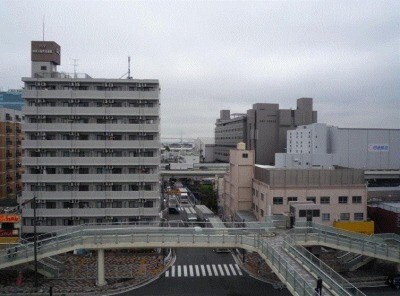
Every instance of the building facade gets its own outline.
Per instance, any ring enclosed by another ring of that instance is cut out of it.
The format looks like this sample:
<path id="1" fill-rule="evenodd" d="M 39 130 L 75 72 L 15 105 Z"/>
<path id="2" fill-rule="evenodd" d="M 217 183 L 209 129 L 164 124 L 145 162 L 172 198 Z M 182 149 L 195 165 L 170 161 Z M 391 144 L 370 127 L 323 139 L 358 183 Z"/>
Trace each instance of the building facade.
<path id="1" fill-rule="evenodd" d="M 22 190 L 22 175 L 24 171 L 22 164 L 22 157 L 23 153 L 22 146 L 22 141 L 24 137 L 21 127 L 23 120 L 22 112 L 16 110 L 1 108 L 0 111 L 0 199 L 13 199 L 16 201 L 21 194 Z"/>
<path id="2" fill-rule="evenodd" d="M 223 214 L 227 219 L 232 220 L 237 211 L 246 210 L 251 209 L 252 199 L 251 193 L 252 189 L 252 183 L 254 167 L 254 159 L 255 161 L 254 151 L 246 150 L 244 143 L 239 143 L 237 149 L 230 150 L 230 166 L 229 173 L 224 176 L 223 187 L 224 188 L 222 196 L 220 200 L 220 205 L 223 209 Z"/>
<path id="3" fill-rule="evenodd" d="M 216 120 L 215 129 L 215 144 L 214 149 L 215 157 L 215 161 L 222 162 L 229 162 L 229 154 L 231 149 L 235 149 L 237 144 L 240 142 L 246 142 L 246 114 L 230 114 L 230 110 L 220 110 L 220 118 Z"/>
<path id="4" fill-rule="evenodd" d="M 6 92 L 4 91 L 0 91 L 0 108 L 14 109 L 15 110 L 21 111 L 23 106 L 24 102 L 21 95 L 22 90 L 18 89 L 11 89 Z"/>
<path id="5" fill-rule="evenodd" d="M 285 152 L 286 146 L 286 133 L 300 125 L 309 124 L 317 122 L 317 111 L 313 111 L 313 98 L 301 98 L 297 100 L 297 107 L 295 110 L 287 109 L 279 109 L 279 104 L 274 104 L 260 103 L 254 104 L 252 109 L 248 110 L 246 114 L 230 114 L 230 110 L 221 110 L 219 119 L 217 119 L 215 130 L 215 145 L 216 161 L 228 162 L 229 158 L 229 150 L 234 149 L 237 143 L 242 142 L 246 143 L 247 149 L 255 151 L 255 163 L 260 164 L 273 165 L 275 162 L 275 153 L 280 152 Z"/>
<path id="6" fill-rule="evenodd" d="M 300 126 L 295 130 L 287 132 L 287 153 L 276 153 L 276 166 L 284 168 L 308 168 L 312 167 L 323 168 L 328 168 L 334 166 L 365 169 L 368 170 L 396 170 L 400 169 L 400 129 L 372 129 L 350 128 L 340 128 L 320 123 L 316 123 L 309 125 Z"/>
<path id="7" fill-rule="evenodd" d="M 23 145 L 26 154 L 23 163 L 26 169 L 23 179 L 24 189 L 21 202 L 25 204 L 22 212 L 24 233 L 33 233 L 33 196 L 37 201 L 38 232 L 50 232 L 70 226 L 86 223 L 129 222 L 157 220 L 159 216 L 160 204 L 159 172 L 160 156 L 159 80 L 117 79 L 95 79 L 86 74 L 69 74 L 57 72 L 57 67 L 60 63 L 60 46 L 54 42 L 32 41 L 32 76 L 22 78 L 25 85 L 22 95 L 25 101 L 25 123 L 23 127 L 25 138 Z"/>
<path id="8" fill-rule="evenodd" d="M 310 221 L 330 225 L 335 221 L 365 221 L 367 218 L 367 191 L 362 170 L 350 169 L 279 169 L 255 165 L 252 196 L 253 201 L 252 208 L 258 220 L 263 221 L 266 215 L 282 215 L 291 216 L 291 205 L 298 212 L 292 213 L 299 220 Z"/>

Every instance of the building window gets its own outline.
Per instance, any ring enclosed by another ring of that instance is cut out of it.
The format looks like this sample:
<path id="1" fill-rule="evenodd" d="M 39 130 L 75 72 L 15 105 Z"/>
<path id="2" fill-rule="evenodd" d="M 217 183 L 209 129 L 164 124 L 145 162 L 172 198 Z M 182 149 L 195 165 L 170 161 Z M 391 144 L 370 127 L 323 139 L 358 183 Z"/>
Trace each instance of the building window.
<path id="1" fill-rule="evenodd" d="M 264 201 L 264 194 L 262 193 L 260 193 L 261 200 Z"/>
<path id="2" fill-rule="evenodd" d="M 306 217 L 306 210 L 299 210 L 299 217 Z"/>
<path id="3" fill-rule="evenodd" d="M 350 219 L 350 213 L 341 213 L 340 216 L 340 220 L 343 221 L 349 221 Z"/>
<path id="4" fill-rule="evenodd" d="M 339 200 L 338 198 L 339 204 L 347 204 L 348 202 L 348 197 L 346 196 L 339 196 Z"/>
<path id="5" fill-rule="evenodd" d="M 320 199 L 320 204 L 330 204 L 330 197 L 328 196 L 321 196 Z"/>
<path id="6" fill-rule="evenodd" d="M 299 199 L 296 197 L 288 197 L 287 200 L 288 205 L 289 203 L 290 202 L 295 202 Z"/>
<path id="7" fill-rule="evenodd" d="M 322 221 L 330 221 L 330 214 L 328 213 L 322 213 Z"/>
<path id="8" fill-rule="evenodd" d="M 352 196 L 352 203 L 355 204 L 361 204 L 362 200 L 362 197 L 360 196 Z"/>
<path id="9" fill-rule="evenodd" d="M 153 208 L 153 201 L 145 201 L 144 204 L 144 208 Z"/>
<path id="10" fill-rule="evenodd" d="M 242 158 L 248 158 L 248 154 L 247 153 L 243 153 L 242 156 Z"/>
<path id="11" fill-rule="evenodd" d="M 354 220 L 356 221 L 360 221 L 364 220 L 364 214 L 362 213 L 354 213 Z"/>
<path id="12" fill-rule="evenodd" d="M 47 66 L 41 66 L 41 69 L 42 71 L 46 71 L 47 70 Z"/>
<path id="13" fill-rule="evenodd" d="M 314 196 L 309 196 L 311 197 L 306 197 L 306 200 L 309 201 L 313 202 L 315 205 L 316 201 L 316 197 Z"/>
<path id="14" fill-rule="evenodd" d="M 273 197 L 273 204 L 276 205 L 282 205 L 283 203 L 283 197 Z"/>
<path id="15" fill-rule="evenodd" d="M 262 218 L 264 215 L 264 210 L 260 209 L 260 214 Z"/>

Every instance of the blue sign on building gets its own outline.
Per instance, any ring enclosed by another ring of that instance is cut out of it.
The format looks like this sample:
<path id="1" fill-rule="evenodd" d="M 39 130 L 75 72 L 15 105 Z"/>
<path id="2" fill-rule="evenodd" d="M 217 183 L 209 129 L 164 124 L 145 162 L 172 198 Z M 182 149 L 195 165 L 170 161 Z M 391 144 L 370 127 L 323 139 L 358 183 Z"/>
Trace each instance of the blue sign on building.
<path id="1" fill-rule="evenodd" d="M 368 151 L 371 152 L 388 152 L 389 150 L 389 145 L 387 144 L 369 144 L 368 147 Z"/>

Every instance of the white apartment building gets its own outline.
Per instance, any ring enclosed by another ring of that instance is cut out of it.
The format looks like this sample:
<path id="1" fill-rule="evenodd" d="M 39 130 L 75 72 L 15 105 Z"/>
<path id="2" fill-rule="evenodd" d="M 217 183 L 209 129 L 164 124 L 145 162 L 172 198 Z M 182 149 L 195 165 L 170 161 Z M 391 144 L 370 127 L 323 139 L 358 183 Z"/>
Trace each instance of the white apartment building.
<path id="1" fill-rule="evenodd" d="M 25 85 L 22 96 L 25 101 L 24 113 L 26 123 L 22 126 L 26 136 L 23 142 L 25 174 L 23 178 L 24 186 L 21 202 L 24 206 L 22 211 L 23 221 L 22 233 L 33 233 L 33 201 L 27 202 L 35 196 L 37 201 L 37 221 L 39 233 L 55 231 L 70 226 L 86 223 L 130 222 L 158 220 L 160 205 L 159 175 L 160 153 L 159 80 L 115 79 L 96 79 L 84 74 L 68 74 L 57 72 L 57 67 L 60 63 L 60 47 L 56 42 L 32 41 L 32 76 L 21 78 Z"/>

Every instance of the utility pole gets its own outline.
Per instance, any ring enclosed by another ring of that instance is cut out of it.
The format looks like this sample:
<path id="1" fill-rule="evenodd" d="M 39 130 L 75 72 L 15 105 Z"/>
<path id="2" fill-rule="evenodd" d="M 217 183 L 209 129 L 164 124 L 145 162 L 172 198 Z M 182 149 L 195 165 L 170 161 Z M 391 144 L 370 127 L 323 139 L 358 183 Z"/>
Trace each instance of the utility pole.
<path id="1" fill-rule="evenodd" d="M 35 270 L 34 283 L 35 290 L 37 289 L 38 285 L 38 278 L 37 273 L 38 275 L 37 249 L 37 224 L 36 209 L 37 205 L 36 202 L 36 194 L 34 194 L 33 200 L 34 218 L 34 266 Z"/>

